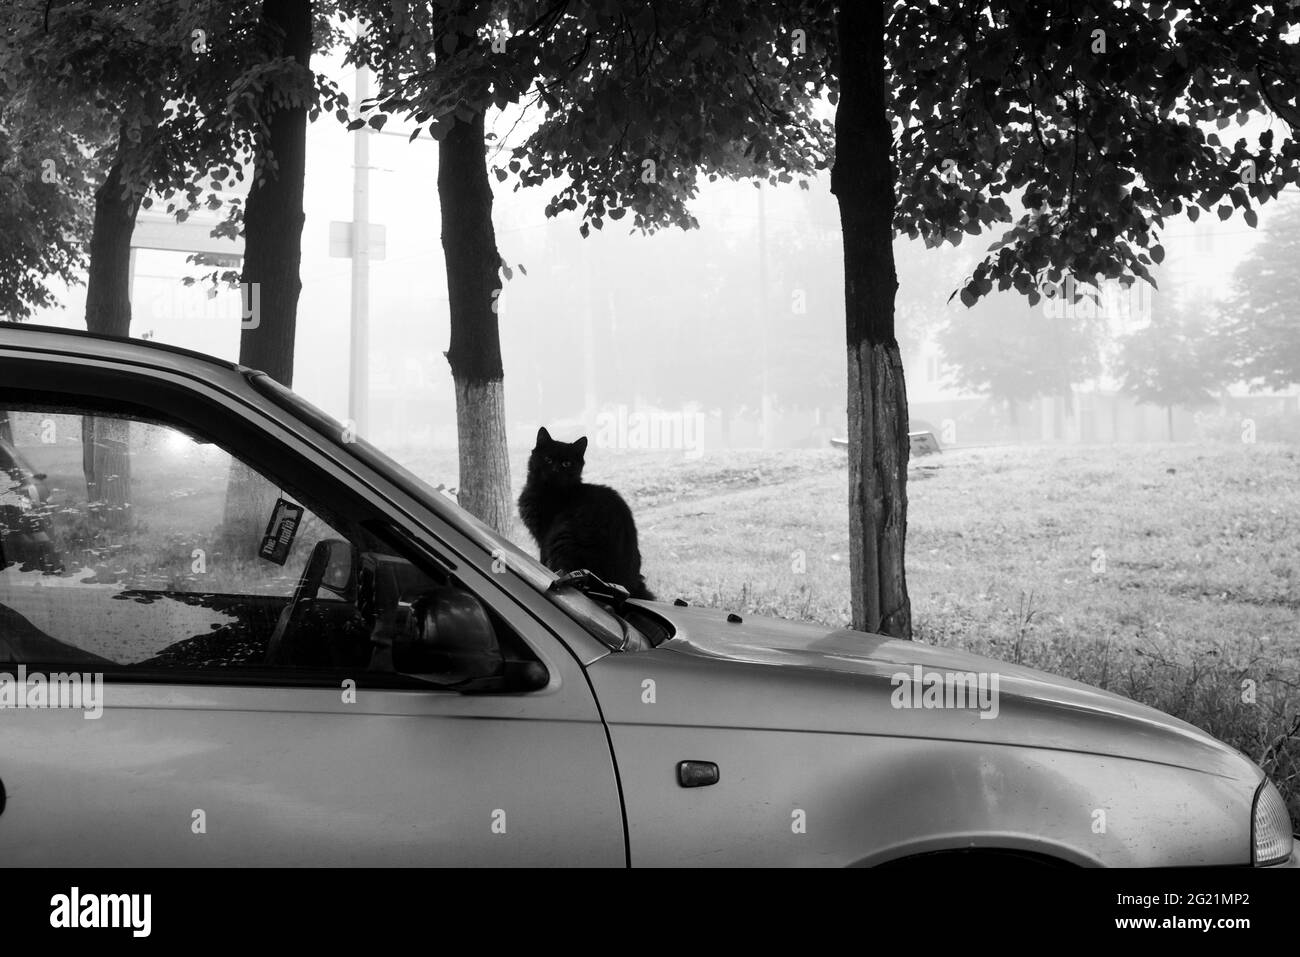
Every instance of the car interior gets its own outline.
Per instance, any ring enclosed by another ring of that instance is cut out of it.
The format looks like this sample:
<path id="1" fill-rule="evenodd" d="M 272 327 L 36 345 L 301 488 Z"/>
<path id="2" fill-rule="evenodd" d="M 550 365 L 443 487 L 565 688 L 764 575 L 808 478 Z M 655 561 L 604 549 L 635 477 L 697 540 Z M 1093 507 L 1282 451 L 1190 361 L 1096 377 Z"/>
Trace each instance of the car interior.
<path id="1" fill-rule="evenodd" d="M 452 689 L 463 692 L 522 692 L 546 686 L 548 671 L 519 635 L 446 569 L 357 502 L 336 502 L 333 508 L 313 501 L 309 521 L 283 528 L 285 554 L 266 562 L 256 539 L 223 546 L 243 555 L 244 585 L 176 574 L 176 565 L 190 562 L 187 548 L 164 574 L 112 574 L 98 553 L 116 549 L 107 564 L 129 564 L 130 538 L 150 536 L 149 520 L 162 517 L 165 500 L 151 513 L 144 490 L 137 496 L 135 517 L 143 520 L 103 546 L 106 534 L 86 527 L 84 480 L 71 469 L 38 489 L 35 470 L 10 442 L 0 449 L 0 663 L 84 663 L 118 676 L 165 681 L 184 670 L 187 681 L 338 686 L 344 676 L 363 686 Z M 93 645 L 95 620 L 107 621 L 129 641 L 133 623 L 158 627 L 163 637 L 146 653 L 105 654 Z M 245 540 L 267 529 L 261 547 L 271 544 L 288 490 L 279 485 L 276 514 L 243 523 Z M 167 632 L 167 624 L 207 620 L 207 631 Z M 149 537 L 138 550 L 151 562 L 165 549 Z M 64 613 L 61 628 L 49 628 L 51 601 Z M 149 460 L 141 453 L 133 466 L 139 475 Z M 148 479 L 141 474 L 134 484 L 147 489 Z"/>

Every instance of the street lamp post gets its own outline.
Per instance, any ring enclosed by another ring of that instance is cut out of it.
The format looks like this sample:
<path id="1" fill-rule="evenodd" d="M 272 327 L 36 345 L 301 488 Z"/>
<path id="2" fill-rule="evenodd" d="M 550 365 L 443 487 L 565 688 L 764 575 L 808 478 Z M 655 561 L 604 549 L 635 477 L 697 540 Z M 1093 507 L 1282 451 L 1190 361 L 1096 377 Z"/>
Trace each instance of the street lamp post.
<path id="1" fill-rule="evenodd" d="M 351 239 L 351 319 L 350 327 L 349 417 L 357 433 L 368 434 L 369 359 L 369 289 L 370 267 L 369 180 L 369 128 L 364 126 L 354 133 L 354 179 Z M 356 102 L 358 106 L 370 96 L 370 74 L 367 67 L 359 65 L 356 75 Z"/>

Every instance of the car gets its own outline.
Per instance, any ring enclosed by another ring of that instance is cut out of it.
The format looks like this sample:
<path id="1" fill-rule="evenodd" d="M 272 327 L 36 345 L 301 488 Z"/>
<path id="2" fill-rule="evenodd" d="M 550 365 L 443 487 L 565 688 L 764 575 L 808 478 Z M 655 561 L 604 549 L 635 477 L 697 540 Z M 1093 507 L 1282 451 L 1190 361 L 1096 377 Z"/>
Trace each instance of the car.
<path id="1" fill-rule="evenodd" d="M 3 568 L 0 589 L 0 862 L 44 866 L 475 865 L 710 866 L 1062 866 L 1298 866 L 1290 821 L 1279 791 L 1249 758 L 1198 729 L 1129 699 L 1037 671 L 952 650 L 838 628 L 630 598 L 583 570 L 557 575 L 349 429 L 262 373 L 161 344 L 0 324 L 0 407 L 49 433 L 22 451 L 51 485 L 49 532 L 63 559 L 60 568 Z M 116 491 L 92 504 L 80 478 L 84 417 L 117 443 Z"/>

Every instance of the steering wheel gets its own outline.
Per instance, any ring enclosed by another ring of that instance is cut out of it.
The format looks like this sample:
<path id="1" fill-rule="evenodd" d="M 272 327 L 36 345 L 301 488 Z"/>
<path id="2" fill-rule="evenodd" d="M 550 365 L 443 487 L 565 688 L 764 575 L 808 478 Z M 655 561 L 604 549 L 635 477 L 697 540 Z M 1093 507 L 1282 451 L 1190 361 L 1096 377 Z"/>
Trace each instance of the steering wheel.
<path id="1" fill-rule="evenodd" d="M 350 543 L 340 539 L 323 539 L 314 546 L 302 575 L 288 604 L 281 613 L 268 644 L 265 660 L 266 665 L 290 665 L 302 663 L 294 660 L 294 650 L 305 610 L 316 597 L 323 586 L 342 597 L 355 588 L 356 579 L 355 553 Z M 345 580 L 339 581 L 337 556 L 345 550 L 349 563 Z"/>

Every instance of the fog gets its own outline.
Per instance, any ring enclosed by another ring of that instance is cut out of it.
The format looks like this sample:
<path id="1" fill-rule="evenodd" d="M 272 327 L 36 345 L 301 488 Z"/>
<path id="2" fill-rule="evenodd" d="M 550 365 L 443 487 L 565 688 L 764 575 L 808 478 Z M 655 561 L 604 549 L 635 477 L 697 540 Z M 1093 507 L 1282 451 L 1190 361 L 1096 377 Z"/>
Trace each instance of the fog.
<path id="1" fill-rule="evenodd" d="M 547 187 L 515 191 L 493 179 L 498 246 L 511 270 L 499 306 L 509 433 L 512 446 L 527 446 L 541 423 L 568 435 L 604 435 L 603 445 L 676 448 L 823 447 L 843 433 L 845 377 L 843 282 L 838 211 L 825 174 L 808 184 L 703 183 L 692 208 L 701 228 L 642 235 L 615 221 L 582 239 L 577 214 L 546 218 Z M 385 447 L 451 448 L 456 444 L 454 394 L 447 360 L 449 318 L 436 186 L 437 145 L 425 135 L 410 143 L 398 123 L 380 133 L 351 134 L 328 115 L 309 126 L 302 278 L 294 388 L 339 419 L 348 419 L 351 260 L 330 254 L 330 229 L 353 218 L 353 136 L 370 137 L 369 217 L 383 229 L 384 249 L 370 264 L 370 409 L 361 429 Z M 995 235 L 930 250 L 903 237 L 895 243 L 900 285 L 897 306 L 913 429 L 932 429 L 946 446 L 1048 440 L 1142 441 L 1167 438 L 1167 411 L 1121 396 L 1114 370 L 1105 362 L 1060 394 L 1010 404 L 956 377 L 950 355 L 954 324 L 1033 328 L 1062 316 L 1060 298 L 1033 306 L 1016 293 L 995 293 L 969 311 L 951 296 Z M 1210 317 L 1233 288 L 1233 273 L 1286 203 L 1265 205 L 1258 230 L 1207 214 L 1195 225 L 1182 216 L 1166 224 L 1159 294 L 1144 286 L 1111 291 L 1100 310 L 1107 353 L 1122 335 L 1142 327 L 1163 297 L 1173 297 Z M 238 352 L 240 294 L 180 285 L 181 276 L 202 274 L 181 252 L 138 250 L 133 289 L 133 334 L 234 359 Z M 32 321 L 84 328 L 84 288 L 67 290 L 63 309 L 38 312 Z M 1175 435 L 1202 438 L 1205 410 L 1174 409 Z M 520 135 L 515 116 L 497 116 L 492 128 L 501 136 Z M 354 73 L 335 64 L 331 73 L 342 88 L 352 90 Z M 1265 397 L 1294 413 L 1295 389 Z M 1031 350 L 1025 356 L 1026 375 L 1048 357 Z M 1219 396 L 1253 401 L 1242 384 Z M 158 206 L 141 221 L 160 218 Z"/>

